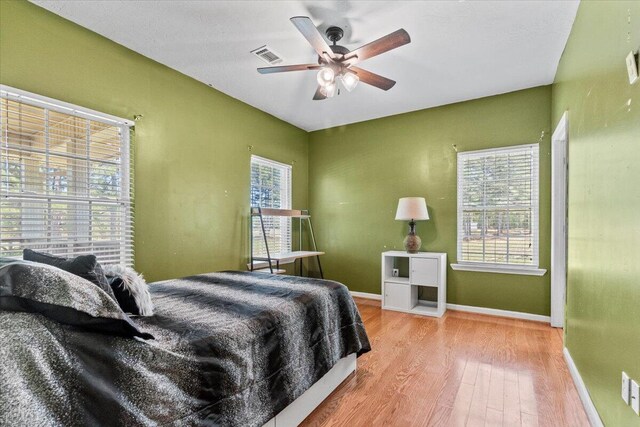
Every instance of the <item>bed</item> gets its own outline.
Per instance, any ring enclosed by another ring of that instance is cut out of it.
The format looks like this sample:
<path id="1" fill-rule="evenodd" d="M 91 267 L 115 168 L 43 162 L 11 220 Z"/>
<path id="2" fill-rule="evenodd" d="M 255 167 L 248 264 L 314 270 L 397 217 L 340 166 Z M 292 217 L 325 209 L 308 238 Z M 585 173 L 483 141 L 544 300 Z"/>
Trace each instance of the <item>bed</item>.
<path id="1" fill-rule="evenodd" d="M 49 311 L 18 308 L 7 306 L 16 285 L 3 283 L 0 272 L 0 302 L 5 301 L 0 317 L 0 425 L 191 425 L 232 426 L 295 425 L 354 369 L 356 357 L 370 350 L 368 338 L 357 308 L 345 286 L 333 281 L 258 273 L 227 271 L 153 283 L 149 285 L 156 313 L 149 317 L 134 317 L 131 324 L 143 333 L 135 337 L 91 331 L 52 319 Z M 79 298 L 73 304 L 83 304 L 94 296 Z"/>

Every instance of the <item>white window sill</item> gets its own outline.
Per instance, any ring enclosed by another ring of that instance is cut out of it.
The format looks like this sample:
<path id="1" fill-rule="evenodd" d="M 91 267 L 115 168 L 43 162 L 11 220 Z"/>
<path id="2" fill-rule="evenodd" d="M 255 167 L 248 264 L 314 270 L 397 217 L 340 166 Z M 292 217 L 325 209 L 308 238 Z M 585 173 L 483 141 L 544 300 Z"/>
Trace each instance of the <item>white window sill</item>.
<path id="1" fill-rule="evenodd" d="M 520 275 L 543 276 L 547 270 L 543 269 L 527 267 L 508 266 L 492 265 L 466 264 L 450 264 L 453 270 L 460 271 L 486 272 L 493 273 L 509 274 Z"/>

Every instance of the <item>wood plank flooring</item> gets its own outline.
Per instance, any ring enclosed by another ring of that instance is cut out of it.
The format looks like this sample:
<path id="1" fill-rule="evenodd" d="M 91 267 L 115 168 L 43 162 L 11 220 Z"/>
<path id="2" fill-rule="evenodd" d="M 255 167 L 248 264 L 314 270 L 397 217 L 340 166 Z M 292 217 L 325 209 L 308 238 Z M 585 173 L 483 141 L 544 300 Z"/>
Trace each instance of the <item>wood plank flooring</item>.
<path id="1" fill-rule="evenodd" d="M 440 319 L 382 310 L 378 301 L 355 298 L 372 344 L 372 351 L 359 358 L 357 372 L 346 380 L 302 424 L 306 426 L 549 426 L 575 427 L 590 426 L 562 356 L 562 331 L 541 323 L 450 311 Z"/>

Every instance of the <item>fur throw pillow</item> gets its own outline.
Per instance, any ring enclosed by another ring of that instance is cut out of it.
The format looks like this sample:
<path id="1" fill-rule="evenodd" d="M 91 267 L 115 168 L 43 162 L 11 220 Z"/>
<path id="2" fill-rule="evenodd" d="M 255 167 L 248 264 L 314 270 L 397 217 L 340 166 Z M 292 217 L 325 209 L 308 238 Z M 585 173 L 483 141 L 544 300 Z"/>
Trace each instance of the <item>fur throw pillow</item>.
<path id="1" fill-rule="evenodd" d="M 105 265 L 103 269 L 112 287 L 119 304 L 124 311 L 135 315 L 148 316 L 153 315 L 153 305 L 147 284 L 143 276 L 131 268 L 121 265 Z"/>

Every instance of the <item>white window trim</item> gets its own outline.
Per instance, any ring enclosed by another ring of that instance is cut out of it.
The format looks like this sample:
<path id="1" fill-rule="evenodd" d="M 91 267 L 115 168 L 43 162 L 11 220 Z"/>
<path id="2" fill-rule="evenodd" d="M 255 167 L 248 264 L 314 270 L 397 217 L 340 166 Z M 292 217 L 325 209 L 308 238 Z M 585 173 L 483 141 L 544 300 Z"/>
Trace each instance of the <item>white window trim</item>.
<path id="1" fill-rule="evenodd" d="M 482 264 L 467 262 L 462 262 L 460 263 L 450 264 L 452 269 L 456 271 L 463 271 L 482 272 L 497 273 L 521 275 L 542 276 L 546 273 L 547 270 L 534 267 L 520 267 L 512 265 L 482 263 Z"/>
<path id="2" fill-rule="evenodd" d="M 534 187 L 536 190 L 538 202 L 532 210 L 533 220 L 536 232 L 536 237 L 533 242 L 533 265 L 521 266 L 514 264 L 504 264 L 464 261 L 449 264 L 454 271 L 467 271 L 522 275 L 541 276 L 545 274 L 547 270 L 539 268 L 539 241 L 540 237 L 539 222 L 539 199 L 540 195 L 539 186 L 539 170 L 540 154 L 538 150 L 538 173 L 535 174 Z M 510 146 L 461 152 L 457 155 L 463 154 L 469 158 L 486 156 L 487 154 L 498 153 L 502 154 L 519 151 L 525 148 L 537 148 L 539 151 L 539 143 Z M 457 227 L 456 231 L 457 249 L 457 259 L 462 258 L 461 247 L 458 241 L 459 232 L 459 228 L 462 221 L 463 212 L 461 204 L 461 197 L 457 193 Z M 460 190 L 461 185 L 461 176 L 457 168 L 457 189 Z"/>
<path id="3" fill-rule="evenodd" d="M 289 205 L 283 209 L 291 209 L 293 196 L 293 170 L 292 165 L 264 157 L 252 154 L 250 160 L 250 169 L 254 160 L 275 166 L 284 168 L 288 170 L 288 182 L 287 184 L 289 188 Z M 289 236 L 290 240 L 288 243 L 290 251 L 293 249 L 293 243 L 292 239 L 293 235 L 293 225 L 289 218 Z M 268 267 L 268 262 L 264 261 L 259 261 L 254 263 L 254 269 L 259 268 Z M 279 265 L 283 265 L 295 263 L 295 259 L 287 259 L 279 261 Z"/>
<path id="4" fill-rule="evenodd" d="M 32 93 L 5 85 L 0 85 L 0 95 L 4 98 L 21 102 L 59 112 L 84 118 L 109 124 L 116 124 L 131 127 L 135 124 L 133 121 L 75 105 L 62 101 Z"/>
<path id="5" fill-rule="evenodd" d="M 134 203 L 131 197 L 130 176 L 132 169 L 130 154 L 130 138 L 129 129 L 135 125 L 134 121 L 129 120 L 59 100 L 23 90 L 6 85 L 0 84 L 0 99 L 4 98 L 15 101 L 78 117 L 119 127 L 122 129 L 123 144 L 122 149 L 122 164 L 121 173 L 123 200 L 128 200 L 129 210 Z M 127 251 L 125 243 L 125 249 L 120 255 L 120 264 L 133 265 L 134 259 L 133 238 L 131 237 L 131 250 Z M 80 197 L 66 196 L 66 200 L 86 200 Z M 90 201 L 122 203 L 113 201 L 95 198 Z M 134 220 L 132 212 L 129 218 L 131 228 L 133 228 Z M 39 199 L 49 199 L 49 196 L 30 196 Z M 126 227 L 123 233 L 127 233 Z M 126 241 L 127 237 L 122 237 Z"/>

